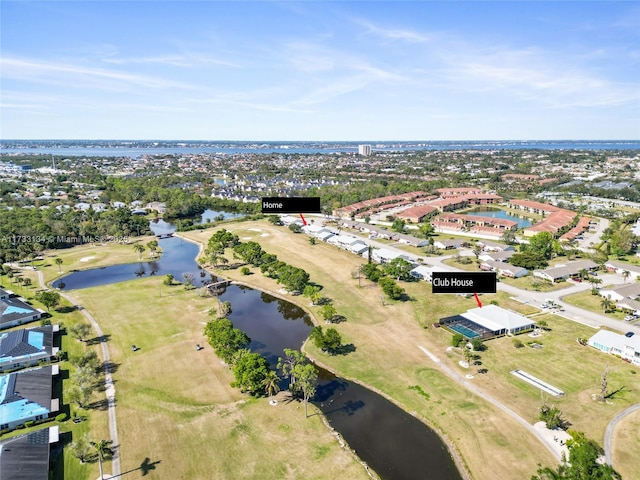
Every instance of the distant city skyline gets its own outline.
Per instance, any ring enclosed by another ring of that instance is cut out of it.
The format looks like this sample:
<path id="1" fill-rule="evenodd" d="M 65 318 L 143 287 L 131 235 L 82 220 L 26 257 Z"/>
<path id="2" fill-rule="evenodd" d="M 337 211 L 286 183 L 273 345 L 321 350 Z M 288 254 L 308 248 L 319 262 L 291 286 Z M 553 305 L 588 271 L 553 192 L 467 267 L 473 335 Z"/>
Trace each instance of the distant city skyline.
<path id="1" fill-rule="evenodd" d="M 0 139 L 97 139 L 283 141 L 373 141 L 558 140 L 640 140 L 640 4 L 636 2 L 552 2 L 389 2 L 228 2 L 208 1 L 28 2 L 5 0 L 0 5 Z"/>

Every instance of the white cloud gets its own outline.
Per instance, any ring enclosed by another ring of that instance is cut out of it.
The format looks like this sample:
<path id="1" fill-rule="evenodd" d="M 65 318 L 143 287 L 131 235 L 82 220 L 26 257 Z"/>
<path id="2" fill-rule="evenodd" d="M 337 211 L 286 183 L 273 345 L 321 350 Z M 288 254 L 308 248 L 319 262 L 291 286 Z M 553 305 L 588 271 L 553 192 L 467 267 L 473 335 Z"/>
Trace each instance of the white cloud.
<path id="1" fill-rule="evenodd" d="M 37 60 L 2 57 L 0 61 L 3 78 L 19 79 L 32 82 L 60 84 L 71 86 L 85 87 L 88 81 L 94 86 L 112 90 L 117 90 L 123 87 L 141 87 L 153 89 L 166 89 L 170 88 L 193 89 L 191 85 L 162 78 L 113 70 Z"/>

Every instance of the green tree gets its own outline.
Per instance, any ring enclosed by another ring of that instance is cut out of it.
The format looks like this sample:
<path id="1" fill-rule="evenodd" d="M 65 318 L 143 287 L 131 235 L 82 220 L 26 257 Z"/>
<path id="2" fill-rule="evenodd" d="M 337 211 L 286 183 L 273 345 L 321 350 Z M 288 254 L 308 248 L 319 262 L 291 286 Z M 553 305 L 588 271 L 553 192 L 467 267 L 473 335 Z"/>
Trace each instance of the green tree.
<path id="1" fill-rule="evenodd" d="M 476 337 L 471 340 L 471 344 L 474 351 L 485 351 L 487 348 L 486 344 L 479 338 Z"/>
<path id="2" fill-rule="evenodd" d="M 44 305 L 47 309 L 47 311 L 50 311 L 50 308 L 54 308 L 58 306 L 60 302 L 60 293 L 48 290 L 44 290 L 36 293 L 35 298 Z"/>
<path id="3" fill-rule="evenodd" d="M 615 302 L 608 297 L 603 297 L 599 305 L 603 308 L 604 312 L 604 313 L 608 313 L 615 309 Z"/>
<path id="4" fill-rule="evenodd" d="M 100 480 L 104 479 L 103 467 L 102 463 L 103 461 L 113 457 L 114 453 L 112 446 L 111 446 L 113 442 L 110 440 L 104 440 L 104 439 L 97 442 L 90 442 L 91 446 L 96 450 L 99 464 Z"/>
<path id="5" fill-rule="evenodd" d="M 274 370 L 270 370 L 265 378 L 262 383 L 265 389 L 265 391 L 270 398 L 275 394 L 280 391 L 279 382 L 280 378 Z"/>
<path id="6" fill-rule="evenodd" d="M 400 233 L 404 233 L 406 224 L 404 220 L 400 219 L 397 219 L 393 221 L 391 228 L 394 231 Z"/>
<path id="7" fill-rule="evenodd" d="M 163 284 L 169 286 L 173 285 L 174 280 L 174 276 L 171 274 L 167 274 L 164 279 L 163 282 Z"/>
<path id="8" fill-rule="evenodd" d="M 540 232 L 530 238 L 528 247 L 526 245 L 526 251 L 539 254 L 540 255 L 547 260 L 551 259 L 554 253 L 557 249 L 557 240 L 555 240 L 552 234 L 548 232 Z"/>
<path id="9" fill-rule="evenodd" d="M 435 229 L 431 223 L 429 222 L 424 222 L 420 224 L 418 228 L 419 235 L 422 239 L 423 238 L 427 239 L 435 235 Z"/>
<path id="10" fill-rule="evenodd" d="M 142 260 L 142 255 L 145 250 L 145 247 L 141 244 L 137 243 L 133 245 L 133 249 L 138 253 L 138 259 L 141 260 Z"/>
<path id="11" fill-rule="evenodd" d="M 540 409 L 539 418 L 540 420 L 545 422 L 546 427 L 549 429 L 558 429 L 566 430 L 570 424 L 566 420 L 562 418 L 562 414 L 561 410 L 553 405 L 549 408 L 544 402 Z"/>
<path id="12" fill-rule="evenodd" d="M 87 435 L 80 436 L 69 445 L 70 450 L 74 457 L 76 457 L 81 463 L 85 463 L 89 459 L 89 455 L 91 450 L 91 445 Z"/>
<path id="13" fill-rule="evenodd" d="M 149 250 L 150 250 L 151 256 L 151 257 L 155 257 L 156 253 L 158 249 L 159 244 L 157 240 L 150 240 L 146 245 Z"/>
<path id="14" fill-rule="evenodd" d="M 414 268 L 412 264 L 406 260 L 402 258 L 398 257 L 390 261 L 384 268 L 385 273 L 392 277 L 396 278 L 397 281 L 403 280 L 404 281 L 412 280 L 413 278 L 409 272 Z"/>
<path id="15" fill-rule="evenodd" d="M 548 262 L 542 254 L 536 252 L 526 251 L 513 254 L 509 260 L 512 265 L 532 270 L 543 268 L 547 266 Z"/>
<path id="16" fill-rule="evenodd" d="M 312 302 L 313 306 L 317 303 L 313 300 L 315 300 L 320 291 L 320 289 L 318 286 L 314 285 L 307 284 L 304 288 L 303 293 L 303 295 L 310 298 Z"/>
<path id="17" fill-rule="evenodd" d="M 309 399 L 313 398 L 315 395 L 318 382 L 318 372 L 316 368 L 313 364 L 308 363 L 306 364 L 297 364 L 295 373 L 298 383 L 299 388 L 302 393 L 305 407 L 305 417 L 308 417 L 307 405 Z"/>
<path id="18" fill-rule="evenodd" d="M 302 352 L 292 349 L 284 349 L 285 358 L 279 357 L 277 367 L 285 377 L 289 377 L 290 385 L 289 383 L 289 388 L 294 394 L 296 387 L 296 379 L 295 374 L 297 365 L 305 365 L 309 361 Z"/>
<path id="19" fill-rule="evenodd" d="M 216 353 L 224 362 L 230 365 L 234 361 L 234 356 L 238 351 L 247 347 L 251 340 L 243 331 L 233 327 L 232 322 L 225 318 L 209 321 L 205 327 L 205 335 Z"/>
<path id="20" fill-rule="evenodd" d="M 324 341 L 325 347 L 328 352 L 333 354 L 338 351 L 342 344 L 342 338 L 338 331 L 334 328 L 328 328 L 324 335 Z"/>
<path id="21" fill-rule="evenodd" d="M 323 318 L 326 322 L 332 322 L 332 319 L 337 315 L 337 311 L 333 305 L 329 304 L 324 304 L 320 309 L 320 313 Z"/>
<path id="22" fill-rule="evenodd" d="M 603 454 L 602 448 L 594 441 L 586 438 L 583 432 L 569 431 L 572 438 L 566 442 L 569 452 L 569 459 L 564 458 L 560 466 L 555 469 L 539 466 L 537 474 L 532 476 L 532 480 L 620 480 L 622 476 L 609 465 L 598 461 L 599 457 Z"/>
<path id="23" fill-rule="evenodd" d="M 301 233 L 302 231 L 302 226 L 301 226 L 297 223 L 291 223 L 288 227 L 291 232 L 296 233 Z"/>
<path id="24" fill-rule="evenodd" d="M 622 257 L 632 252 L 638 240 L 635 234 L 627 228 L 617 229 L 611 236 L 609 242 L 609 249 L 612 255 L 619 257 Z"/>
<path id="25" fill-rule="evenodd" d="M 456 334 L 453 334 L 451 342 L 452 346 L 457 347 L 464 341 L 464 337 L 463 335 L 459 333 L 454 333 Z"/>
<path id="26" fill-rule="evenodd" d="M 61 272 L 61 266 L 63 263 L 63 259 L 59 257 L 56 257 L 55 262 L 58 267 L 59 271 L 60 274 Z"/>
<path id="27" fill-rule="evenodd" d="M 378 283 L 381 287 L 384 293 L 390 298 L 394 300 L 400 300 L 404 294 L 405 290 L 399 286 L 390 278 L 385 277 L 381 277 L 378 281 Z"/>
<path id="28" fill-rule="evenodd" d="M 233 371 L 235 379 L 231 386 L 238 387 L 243 391 L 246 391 L 253 395 L 257 395 L 264 390 L 264 383 L 269 374 L 269 363 L 262 355 L 243 349 L 236 352 L 234 360 Z"/>

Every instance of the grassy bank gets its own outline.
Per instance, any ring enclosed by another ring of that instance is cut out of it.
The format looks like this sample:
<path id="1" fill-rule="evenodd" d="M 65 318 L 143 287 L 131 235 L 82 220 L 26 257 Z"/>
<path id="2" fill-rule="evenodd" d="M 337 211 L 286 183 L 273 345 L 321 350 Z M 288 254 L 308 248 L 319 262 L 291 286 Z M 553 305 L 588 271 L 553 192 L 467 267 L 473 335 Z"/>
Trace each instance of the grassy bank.
<path id="1" fill-rule="evenodd" d="M 313 281 L 323 286 L 322 293 L 331 298 L 339 313 L 349 320 L 336 326 L 347 343 L 354 343 L 356 351 L 346 356 L 329 357 L 308 346 L 309 353 L 345 376 L 363 381 L 391 397 L 407 410 L 416 412 L 453 441 L 475 478 L 528 478 L 536 469 L 537 463 L 552 465 L 556 462 L 540 443 L 505 414 L 476 397 L 441 373 L 417 346 L 423 346 L 461 373 L 468 373 L 457 365 L 460 353 L 446 351 L 452 336 L 441 329 L 423 329 L 443 316 L 462 312 L 476 306 L 474 300 L 451 295 L 434 296 L 426 283 L 403 284 L 412 300 L 405 302 L 381 302 L 379 287 L 362 280 L 360 288 L 353 274 L 364 260 L 324 243 L 310 245 L 306 236 L 293 234 L 283 227 L 275 227 L 263 221 L 238 224 L 227 228 L 238 234 L 242 241 L 254 240 L 286 262 L 305 269 Z M 541 349 L 515 349 L 510 337 L 488 341 L 489 351 L 482 353 L 483 366 L 490 371 L 473 379 L 485 391 L 532 423 L 536 422 L 541 400 L 540 391 L 518 380 L 509 373 L 513 368 L 523 369 L 565 390 L 567 396 L 546 401 L 558 404 L 574 427 L 602 443 L 607 422 L 619 411 L 640 400 L 640 384 L 630 365 L 576 343 L 576 337 L 589 337 L 594 330 L 559 317 L 544 315 L 552 330 L 539 339 L 545 346 Z M 610 386 L 614 389 L 624 385 L 622 392 L 606 405 L 592 401 L 592 394 L 598 391 L 599 377 L 606 363 L 610 364 Z M 274 292 L 280 289 L 275 282 L 262 276 L 256 268 L 253 275 L 243 277 L 238 270 L 222 270 L 222 274 Z M 481 295 L 482 303 L 494 302 L 526 315 L 536 313 L 537 309 L 511 300 L 505 293 Z M 291 300 L 317 313 L 317 307 L 310 307 L 306 298 L 289 296 Z M 187 237 L 204 242 L 210 237 L 205 231 Z M 430 400 L 410 389 L 411 385 L 421 385 Z M 518 337 L 525 343 L 533 339 L 525 336 Z"/>
<path id="2" fill-rule="evenodd" d="M 297 402 L 281 402 L 275 407 L 270 406 L 267 399 L 252 399 L 231 387 L 232 373 L 220 362 L 206 342 L 202 332 L 214 299 L 199 296 L 196 290 L 187 291 L 181 286 L 163 287 L 160 293 L 161 278 L 145 278 L 119 284 L 76 291 L 72 294 L 93 314 L 109 336 L 109 347 L 116 369 L 117 412 L 123 472 L 138 469 L 146 459 L 156 468 L 149 472 L 149 478 L 209 479 L 216 478 L 368 478 L 361 466 L 340 446 L 318 417 L 304 418 L 304 408 Z M 141 349 L 134 353 L 130 348 L 133 343 Z M 206 347 L 196 352 L 196 343 Z"/>

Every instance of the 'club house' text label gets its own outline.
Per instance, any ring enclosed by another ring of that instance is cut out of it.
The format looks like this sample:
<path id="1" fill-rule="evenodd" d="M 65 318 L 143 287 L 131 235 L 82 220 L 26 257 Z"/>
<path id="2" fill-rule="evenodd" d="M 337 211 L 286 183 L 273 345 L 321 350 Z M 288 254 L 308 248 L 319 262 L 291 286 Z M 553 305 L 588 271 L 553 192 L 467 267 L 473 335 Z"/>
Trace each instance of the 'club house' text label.
<path id="1" fill-rule="evenodd" d="M 434 272 L 432 275 L 432 293 L 496 293 L 496 286 L 497 278 L 495 272 Z"/>

